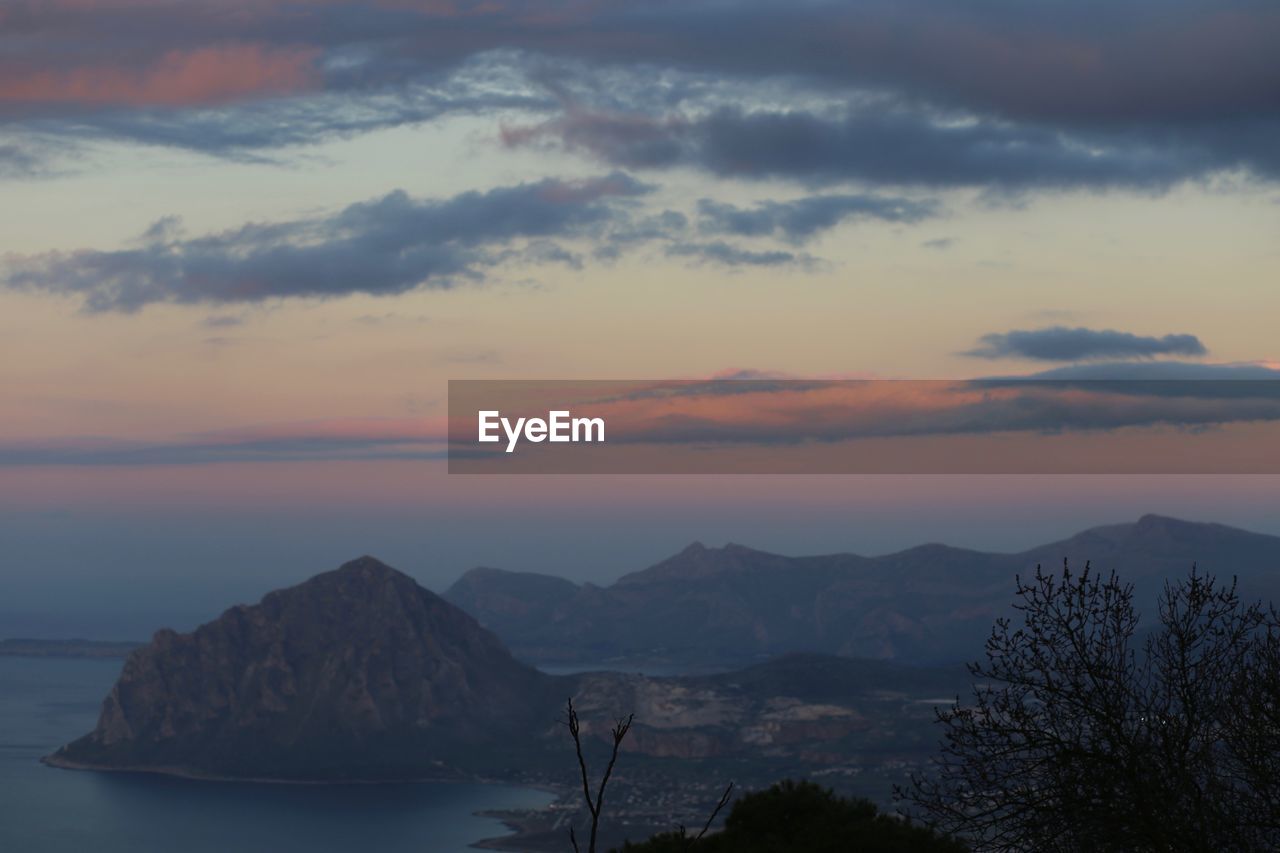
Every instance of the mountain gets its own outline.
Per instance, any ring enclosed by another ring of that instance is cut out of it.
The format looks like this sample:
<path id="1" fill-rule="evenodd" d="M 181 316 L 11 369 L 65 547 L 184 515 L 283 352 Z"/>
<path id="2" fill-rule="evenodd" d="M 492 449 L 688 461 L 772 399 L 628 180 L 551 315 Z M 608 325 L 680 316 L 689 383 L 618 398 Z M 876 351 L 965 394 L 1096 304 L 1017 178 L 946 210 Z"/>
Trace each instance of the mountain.
<path id="1" fill-rule="evenodd" d="M 564 694 L 549 692 L 555 680 L 514 659 L 497 638 L 460 610 L 374 558 L 364 557 L 291 588 L 272 592 L 256 605 L 234 607 L 188 635 L 162 630 L 127 658 L 120 678 L 105 701 L 95 731 L 59 750 L 48 762 L 68 766 L 157 769 L 198 775 L 303 779 L 392 778 L 486 771 L 495 759 L 513 760 L 535 720 L 542 721 Z M 505 756 L 491 747 L 505 739 L 517 745 Z"/>
<path id="2" fill-rule="evenodd" d="M 270 593 L 254 606 L 236 606 L 187 635 L 164 629 L 129 655 L 92 732 L 44 759 L 53 766 L 81 769 L 142 771 L 200 777 L 311 781 L 477 778 L 555 785 L 573 784 L 577 766 L 561 719 L 565 697 L 576 697 L 589 756 L 599 757 L 612 721 L 634 710 L 636 723 L 624 746 L 627 766 L 619 783 L 646 828 L 669 828 L 673 816 L 652 810 L 656 801 L 683 808 L 670 794 L 675 789 L 697 799 L 727 777 L 762 786 L 786 775 L 824 773 L 882 793 L 905 762 L 917 767 L 935 745 L 931 711 L 938 699 L 965 691 L 965 672 L 814 655 L 785 657 L 735 672 L 704 676 L 655 678 L 611 671 L 549 676 L 515 660 L 496 637 L 464 612 L 373 557 L 363 557 L 293 587 Z M 576 788 L 564 787 L 564 803 L 575 803 Z M 534 579 L 535 590 L 554 587 Z"/>
<path id="3" fill-rule="evenodd" d="M 533 629 L 549 608 L 573 595 L 578 589 L 577 585 L 565 579 L 536 573 L 509 572 L 487 568 L 476 568 L 467 573 L 449 589 L 449 601 L 469 613 L 499 614 L 504 623 L 518 632 Z"/>
<path id="4" fill-rule="evenodd" d="M 1166 576 L 1182 574 L 1194 559 L 1207 571 L 1239 575 L 1246 595 L 1280 598 L 1280 538 L 1148 515 L 1134 524 L 1104 527 L 1018 554 L 990 554 L 932 544 L 885 556 L 838 555 L 791 558 L 733 545 L 718 549 L 697 545 L 606 587 L 488 569 L 470 573 L 442 598 L 369 556 L 229 611 L 187 635 L 164 629 L 129 655 L 93 731 L 45 759 L 57 766 L 285 780 L 361 780 L 480 777 L 529 782 L 562 779 L 573 768 L 559 719 L 565 697 L 576 696 L 589 737 L 599 742 L 616 716 L 636 711 L 637 724 L 627 742 L 629 783 L 666 791 L 675 779 L 688 784 L 819 772 L 867 785 L 920 760 L 933 748 L 932 705 L 966 690 L 963 669 L 906 666 L 899 660 L 950 660 L 975 654 L 994 617 L 1008 612 L 1014 574 L 1067 558 L 1122 572 L 1151 602 Z M 723 662 L 805 651 L 719 675 L 657 678 L 608 671 L 549 676 L 514 658 L 499 636 L 512 637 L 522 657 L 600 662 L 610 656 Z M 476 609 L 479 621 L 450 601 Z"/>
<path id="5" fill-rule="evenodd" d="M 1009 611 L 1015 575 L 1033 573 L 1038 563 L 1055 570 L 1066 557 L 1079 568 L 1090 560 L 1096 570 L 1115 571 L 1136 585 L 1139 604 L 1150 613 L 1165 579 L 1185 574 L 1193 563 L 1224 578 L 1237 575 L 1244 595 L 1280 601 L 1280 538 L 1227 527 L 1149 515 L 1133 523 L 1094 528 L 1067 539 L 1018 553 L 989 553 L 932 544 L 878 557 L 843 554 L 791 558 L 732 544 L 718 549 L 695 544 L 653 567 L 624 576 L 610 586 L 576 585 L 562 579 L 486 569 L 467 573 L 443 594 L 501 637 L 523 659 L 549 664 L 635 660 L 655 662 L 741 664 L 793 651 L 916 662 L 952 661 L 977 655 L 995 617 Z"/>

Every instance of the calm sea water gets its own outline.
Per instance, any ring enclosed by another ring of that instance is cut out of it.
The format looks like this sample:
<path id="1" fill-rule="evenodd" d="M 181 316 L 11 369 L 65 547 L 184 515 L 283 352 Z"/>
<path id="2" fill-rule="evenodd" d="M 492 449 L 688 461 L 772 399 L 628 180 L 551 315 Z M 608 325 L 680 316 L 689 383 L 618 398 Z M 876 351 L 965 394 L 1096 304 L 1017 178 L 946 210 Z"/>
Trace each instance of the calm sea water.
<path id="1" fill-rule="evenodd" d="M 302 786 L 189 781 L 142 775 L 81 772 L 52 769 L 39 764 L 37 759 L 93 728 L 101 701 L 119 673 L 120 661 L 0 658 L 0 851 L 7 853 L 195 853 L 306 851 L 310 853 L 463 853 L 474 840 L 505 834 L 500 822 L 472 814 L 478 810 L 539 807 L 551 802 L 548 793 L 514 787 L 439 783 L 379 785 Z"/>

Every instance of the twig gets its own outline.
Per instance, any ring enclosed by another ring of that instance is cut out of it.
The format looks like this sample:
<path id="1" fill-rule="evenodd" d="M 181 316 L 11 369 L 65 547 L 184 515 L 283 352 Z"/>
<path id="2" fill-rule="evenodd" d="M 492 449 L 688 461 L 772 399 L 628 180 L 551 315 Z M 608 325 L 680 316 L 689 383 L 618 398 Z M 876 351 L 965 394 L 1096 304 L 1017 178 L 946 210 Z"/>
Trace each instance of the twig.
<path id="1" fill-rule="evenodd" d="M 730 801 L 735 786 L 732 780 L 727 786 L 720 799 L 702 829 L 694 839 L 694 841 L 700 840 L 709 830 L 712 824 L 719 813 Z"/>
<path id="2" fill-rule="evenodd" d="M 567 701 L 567 718 L 565 722 L 574 741 L 576 754 L 579 766 L 584 799 L 591 816 L 591 828 L 588 846 L 588 853 L 596 853 L 599 820 L 602 810 L 605 790 L 616 764 L 621 744 L 629 731 L 634 720 L 634 714 L 619 720 L 611 730 L 612 742 L 612 753 L 594 799 L 591 793 L 589 779 L 589 774 L 582 748 L 580 722 L 571 698 Z M 574 829 L 570 826 L 570 837 L 575 853 L 580 853 Z"/>

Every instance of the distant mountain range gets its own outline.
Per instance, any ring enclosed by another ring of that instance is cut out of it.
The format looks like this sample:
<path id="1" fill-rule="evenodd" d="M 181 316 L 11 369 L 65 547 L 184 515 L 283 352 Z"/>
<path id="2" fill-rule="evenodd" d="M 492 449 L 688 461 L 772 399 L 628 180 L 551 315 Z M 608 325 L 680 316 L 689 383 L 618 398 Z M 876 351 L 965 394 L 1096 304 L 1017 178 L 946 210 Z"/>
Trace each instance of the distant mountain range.
<path id="1" fill-rule="evenodd" d="M 874 559 L 853 555 L 789 558 L 738 546 L 710 549 L 699 545 L 604 588 L 549 577 L 487 570 L 471 571 L 441 597 L 369 556 L 229 611 L 187 635 L 164 629 L 129 656 L 93 731 L 46 759 L 56 766 L 150 771 L 215 777 L 324 780 L 478 777 L 541 783 L 564 777 L 567 750 L 561 718 L 565 697 L 576 696 L 590 737 L 602 738 L 615 716 L 635 711 L 638 723 L 627 743 L 630 784 L 651 776 L 658 791 L 675 775 L 688 782 L 848 773 L 855 783 L 886 791 L 889 781 L 873 774 L 921 762 L 934 745 L 932 706 L 967 690 L 963 668 L 911 666 L 901 662 L 972 657 L 997 616 L 1008 613 L 1014 574 L 1087 559 L 1136 583 L 1149 606 L 1165 578 L 1184 574 L 1193 561 L 1220 575 L 1237 574 L 1247 596 L 1279 597 L 1280 538 L 1147 515 L 1134 524 L 1103 527 L 1019 554 L 988 554 L 931 544 Z M 721 663 L 787 655 L 723 674 L 662 678 L 611 672 L 550 675 L 519 659 L 600 662 L 611 659 Z"/>
<path id="2" fill-rule="evenodd" d="M 1031 575 L 1037 564 L 1057 570 L 1065 558 L 1079 569 L 1089 560 L 1095 569 L 1115 572 L 1136 586 L 1139 604 L 1150 614 L 1165 579 L 1185 575 L 1193 563 L 1223 579 L 1238 575 L 1244 595 L 1280 601 L 1280 538 L 1223 526 L 1149 515 L 1133 523 L 1092 528 L 1067 539 L 1016 553 L 987 553 L 931 543 L 878 558 L 847 554 L 790 558 L 733 544 L 717 549 L 694 544 L 669 559 L 603 587 L 544 575 L 480 568 L 467 572 L 443 594 L 494 632 L 524 661 L 561 664 L 636 661 L 684 664 L 743 664 L 794 651 L 920 663 L 965 660 L 978 654 L 995 618 L 1010 611 L 1016 574 Z"/>
<path id="3" fill-rule="evenodd" d="M 294 587 L 270 593 L 257 605 L 235 607 L 188 635 L 161 629 L 147 645 L 130 653 L 92 731 L 44 760 L 65 768 L 142 771 L 202 777 L 324 781 L 475 777 L 550 784 L 572 782 L 575 768 L 571 744 L 560 720 L 566 697 L 576 697 L 589 743 L 601 742 L 615 718 L 635 711 L 636 725 L 626 744 L 628 785 L 652 777 L 660 790 L 676 777 L 717 786 L 726 777 L 767 783 L 788 773 L 820 771 L 850 773 L 872 754 L 877 768 L 886 756 L 919 761 L 932 747 L 932 704 L 965 689 L 964 672 L 822 656 L 791 656 L 737 672 L 669 679 L 605 671 L 553 677 L 515 660 L 496 637 L 464 612 L 374 558 L 364 557 Z"/>

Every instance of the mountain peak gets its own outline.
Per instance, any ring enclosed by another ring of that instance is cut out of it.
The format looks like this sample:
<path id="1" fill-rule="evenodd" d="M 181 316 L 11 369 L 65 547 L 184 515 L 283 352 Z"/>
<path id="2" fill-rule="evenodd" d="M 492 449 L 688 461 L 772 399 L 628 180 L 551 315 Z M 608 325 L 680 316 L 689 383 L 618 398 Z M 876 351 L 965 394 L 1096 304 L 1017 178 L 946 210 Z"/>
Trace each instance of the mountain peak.
<path id="1" fill-rule="evenodd" d="M 1173 525 L 1186 526 L 1193 526 L 1195 523 L 1163 515 L 1148 513 L 1139 518 L 1135 526 L 1139 529 L 1161 528 Z"/>
<path id="2" fill-rule="evenodd" d="M 466 747 L 520 722 L 510 710 L 526 697 L 540 695 L 547 677 L 514 659 L 496 638 L 469 615 L 377 559 L 364 556 L 298 585 L 267 594 L 259 604 L 237 606 L 191 633 L 159 632 L 150 644 L 133 652 L 105 703 L 95 731 L 62 749 L 53 759 L 101 767 L 167 767 L 208 775 L 261 775 L 276 778 L 363 778 L 366 772 L 384 778 L 421 773 L 423 754 L 464 763 L 470 760 Z"/>
<path id="3" fill-rule="evenodd" d="M 370 578 L 377 578 L 397 576 L 407 576 L 370 555 L 363 555 L 355 559 L 343 563 L 338 569 L 334 570 L 337 574 Z"/>
<path id="4" fill-rule="evenodd" d="M 348 599 L 366 599 L 372 596 L 376 597 L 379 590 L 394 590 L 396 594 L 405 597 L 414 597 L 420 595 L 435 597 L 434 593 L 419 586 L 414 578 L 369 555 L 365 555 L 344 563 L 336 569 L 316 575 L 299 585 L 269 593 L 267 598 L 285 596 L 301 590 L 324 591 L 325 598 Z"/>

